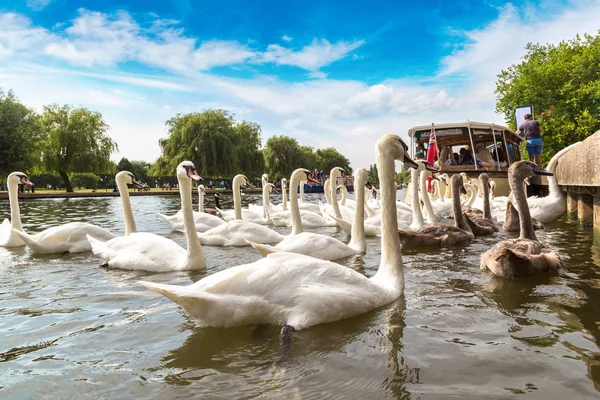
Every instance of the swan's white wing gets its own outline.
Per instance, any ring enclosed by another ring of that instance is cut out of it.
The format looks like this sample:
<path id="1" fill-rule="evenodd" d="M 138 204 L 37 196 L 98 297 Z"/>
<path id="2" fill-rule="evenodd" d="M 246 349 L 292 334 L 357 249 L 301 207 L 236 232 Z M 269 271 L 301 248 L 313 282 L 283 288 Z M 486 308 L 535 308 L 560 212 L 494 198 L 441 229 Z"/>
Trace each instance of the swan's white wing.
<path id="1" fill-rule="evenodd" d="M 355 316 L 393 301 L 400 293 L 383 289 L 362 275 L 341 265 L 293 253 L 275 253 L 254 263 L 233 267 L 210 276 L 190 286 L 180 286 L 156 284 L 148 282 L 141 282 L 145 287 L 164 295 L 181 306 L 202 325 L 226 327 L 259 323 L 288 324 L 300 329 L 318 324 Z"/>
<path id="2" fill-rule="evenodd" d="M 92 246 L 92 252 L 108 262 L 106 263 L 111 267 L 132 270 L 142 270 L 156 272 L 163 272 L 167 271 L 180 270 L 183 265 L 186 258 L 186 250 L 172 241 L 164 237 L 150 233 L 142 232 L 138 233 L 133 233 L 127 236 L 117 237 L 106 242 L 102 242 L 91 238 L 89 240 Z"/>
<path id="3" fill-rule="evenodd" d="M 20 247 L 25 245 L 25 242 L 16 234 L 12 232 L 11 227 L 11 222 L 6 218 L 0 226 L 0 247 L 12 248 L 13 247 Z"/>
<path id="4" fill-rule="evenodd" d="M 19 234 L 27 245 L 34 253 L 43 254 L 54 254 L 66 252 L 74 253 L 91 251 L 91 246 L 87 238 L 88 235 L 102 241 L 110 240 L 116 236 L 105 229 L 89 223 L 73 222 L 49 228 L 35 235 Z"/>
<path id="5" fill-rule="evenodd" d="M 302 210 L 310 211 L 316 213 L 321 213 L 321 209 L 320 209 L 319 205 L 311 203 L 303 202 L 299 202 L 299 209 Z"/>
<path id="6" fill-rule="evenodd" d="M 203 245 L 226 246 L 248 246 L 249 244 L 246 239 L 256 243 L 267 244 L 280 242 L 284 237 L 280 234 L 265 226 L 248 221 L 240 220 L 235 220 L 223 225 L 218 226 L 198 235 Z"/>
<path id="7" fill-rule="evenodd" d="M 306 255 L 324 260 L 335 260 L 350 256 L 357 254 L 357 252 L 342 242 L 330 236 L 308 232 L 302 232 L 302 233 L 288 236 L 274 247 L 276 251 L 297 253 Z"/>

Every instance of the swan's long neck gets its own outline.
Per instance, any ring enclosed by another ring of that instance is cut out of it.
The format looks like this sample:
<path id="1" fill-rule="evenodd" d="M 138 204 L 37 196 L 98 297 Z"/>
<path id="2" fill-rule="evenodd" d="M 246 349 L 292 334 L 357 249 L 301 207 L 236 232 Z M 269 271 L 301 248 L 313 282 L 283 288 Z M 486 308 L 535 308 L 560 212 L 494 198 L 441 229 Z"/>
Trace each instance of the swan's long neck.
<path id="1" fill-rule="evenodd" d="M 419 189 L 418 185 L 419 175 L 419 171 L 416 169 L 411 169 L 411 205 L 413 217 L 413 221 L 411 225 L 415 226 L 416 225 L 421 226 L 424 224 L 422 212 L 419 199 Z"/>
<path id="2" fill-rule="evenodd" d="M 347 191 L 345 187 L 346 186 L 341 186 L 340 191 L 341 189 L 342 196 L 341 201 L 341 205 L 344 206 L 346 205 L 347 197 Z"/>
<path id="3" fill-rule="evenodd" d="M 118 190 L 121 197 L 123 209 L 125 226 L 125 236 L 137 232 L 136 224 L 134 219 L 131 205 L 130 196 L 128 190 L 127 185 L 122 179 L 118 179 L 117 184 Z"/>
<path id="4" fill-rule="evenodd" d="M 288 209 L 287 204 L 287 185 L 286 183 L 282 183 L 281 187 L 282 191 L 282 204 L 283 204 L 282 208 L 283 210 L 287 210 Z"/>
<path id="5" fill-rule="evenodd" d="M 268 185 L 264 184 L 262 188 L 263 194 L 263 201 L 262 199 L 263 207 L 263 216 L 264 220 L 269 218 L 269 209 L 268 211 L 269 203 L 269 191 L 268 193 L 269 188 Z"/>
<path id="6" fill-rule="evenodd" d="M 233 185 L 233 191 L 234 211 L 235 219 L 238 220 L 242 220 L 241 197 L 241 182 L 238 180 L 234 180 L 232 187 Z"/>
<path id="7" fill-rule="evenodd" d="M 355 203 L 354 215 L 351 233 L 351 240 L 348 246 L 360 252 L 366 252 L 366 244 L 364 227 L 365 199 L 365 193 L 362 189 L 366 183 L 361 174 L 358 175 L 354 183 Z"/>
<path id="8" fill-rule="evenodd" d="M 304 181 L 303 181 L 299 182 L 300 199 L 303 204 L 305 202 L 304 189 Z"/>
<path id="9" fill-rule="evenodd" d="M 298 194 L 296 191 L 299 181 L 292 176 L 290 183 L 290 204 L 292 220 L 292 235 L 298 234 L 303 232 L 302 224 L 301 219 L 299 208 L 298 199 Z"/>
<path id="10" fill-rule="evenodd" d="M 204 212 L 204 193 L 203 191 L 199 189 L 198 191 L 199 197 L 199 204 L 198 206 L 199 212 Z"/>
<path id="11" fill-rule="evenodd" d="M 19 231 L 23 231 L 20 215 L 20 209 L 18 201 L 18 183 L 9 183 L 8 187 L 9 195 L 9 199 L 11 215 L 11 228 Z"/>
<path id="12" fill-rule="evenodd" d="M 493 222 L 492 214 L 491 213 L 490 196 L 490 192 L 488 184 L 488 182 L 483 182 L 481 183 L 483 195 L 483 206 L 484 218 L 490 221 L 491 222 Z"/>
<path id="13" fill-rule="evenodd" d="M 367 202 L 367 199 L 371 197 L 372 197 L 372 195 L 371 190 L 370 190 L 365 187 L 364 191 L 365 195 L 364 209 L 367 215 L 367 217 L 370 217 L 374 215 L 375 213 L 369 206 Z"/>
<path id="14" fill-rule="evenodd" d="M 422 171 L 420 175 L 420 186 L 421 196 L 423 200 L 427 213 L 429 220 L 433 223 L 437 223 L 437 218 L 434 213 L 432 207 L 428 193 L 427 188 L 427 171 Z"/>
<path id="15" fill-rule="evenodd" d="M 452 186 L 452 203 L 453 215 L 455 222 L 455 226 L 466 231 L 470 232 L 471 230 L 469 226 L 466 222 L 463 216 L 462 209 L 460 202 L 460 186 L 457 180 Z"/>
<path id="16" fill-rule="evenodd" d="M 178 176 L 178 180 L 180 191 L 181 206 L 184 220 L 184 226 L 187 242 L 187 249 L 186 264 L 192 261 L 201 260 L 203 265 L 205 266 L 206 258 L 201 246 L 199 238 L 197 233 L 193 214 L 192 199 L 192 183 L 191 179 L 186 179 L 183 181 Z"/>
<path id="17" fill-rule="evenodd" d="M 520 238 L 538 241 L 533 228 L 533 223 L 526 197 L 526 190 L 521 180 L 513 174 L 509 174 L 509 184 L 518 208 L 520 228 Z"/>
<path id="18" fill-rule="evenodd" d="M 404 286 L 404 275 L 400 242 L 398 232 L 395 180 L 395 164 L 394 159 L 378 152 L 377 157 L 377 166 L 380 185 L 381 220 L 381 260 L 379 268 L 373 279 L 383 286 L 391 286 L 403 292 Z M 418 197 L 416 201 L 418 207 Z"/>
<path id="19" fill-rule="evenodd" d="M 330 193 L 332 205 L 336 218 L 342 218 L 342 215 L 339 206 L 336 191 L 337 188 L 336 183 L 336 177 L 332 174 L 331 178 L 330 187 Z"/>
<path id="20" fill-rule="evenodd" d="M 327 179 L 324 184 L 324 192 L 326 200 L 328 204 L 332 204 L 331 198 L 330 187 L 331 182 L 330 179 Z"/>
<path id="21" fill-rule="evenodd" d="M 478 190 L 478 186 L 474 184 L 472 186 L 472 190 L 471 194 L 467 203 L 468 206 L 472 206 L 474 203 L 477 196 Z"/>

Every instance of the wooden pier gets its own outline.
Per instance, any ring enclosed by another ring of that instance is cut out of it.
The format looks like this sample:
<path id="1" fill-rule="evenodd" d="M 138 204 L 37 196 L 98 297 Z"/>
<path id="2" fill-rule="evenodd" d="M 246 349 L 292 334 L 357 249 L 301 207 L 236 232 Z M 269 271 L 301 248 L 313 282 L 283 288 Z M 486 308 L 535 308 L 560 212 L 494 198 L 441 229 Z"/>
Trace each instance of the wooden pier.
<path id="1" fill-rule="evenodd" d="M 597 132 L 569 151 L 560 158 L 556 171 L 557 182 L 567 196 L 567 217 L 571 219 L 577 219 L 580 225 L 586 228 L 593 229 L 595 233 L 600 236 L 600 131 Z"/>

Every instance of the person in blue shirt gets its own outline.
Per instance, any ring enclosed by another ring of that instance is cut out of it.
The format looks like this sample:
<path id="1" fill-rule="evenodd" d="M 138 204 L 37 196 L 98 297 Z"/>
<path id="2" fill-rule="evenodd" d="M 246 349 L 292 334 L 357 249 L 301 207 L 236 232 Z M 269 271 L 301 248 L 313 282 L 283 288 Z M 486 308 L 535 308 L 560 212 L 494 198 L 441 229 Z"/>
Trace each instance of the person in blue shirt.
<path id="1" fill-rule="evenodd" d="M 530 161 L 535 162 L 539 166 L 541 166 L 541 158 L 543 143 L 541 136 L 542 128 L 539 123 L 539 122 L 533 119 L 531 114 L 527 114 L 524 116 L 525 120 L 519 127 L 516 133 L 518 135 L 523 136 L 527 139 L 526 146 Z"/>

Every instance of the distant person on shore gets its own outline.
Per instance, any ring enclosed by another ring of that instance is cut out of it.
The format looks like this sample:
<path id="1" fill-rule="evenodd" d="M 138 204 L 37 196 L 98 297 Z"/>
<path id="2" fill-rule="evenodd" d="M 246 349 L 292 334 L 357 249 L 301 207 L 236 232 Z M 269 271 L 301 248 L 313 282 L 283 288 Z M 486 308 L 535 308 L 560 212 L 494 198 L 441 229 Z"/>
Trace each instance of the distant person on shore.
<path id="1" fill-rule="evenodd" d="M 543 143 L 541 136 L 542 129 L 538 121 L 534 120 L 531 114 L 527 114 L 524 116 L 525 120 L 519 127 L 516 134 L 521 136 L 525 136 L 526 140 L 526 146 L 530 161 L 535 162 L 539 166 L 541 166 L 541 158 Z"/>

